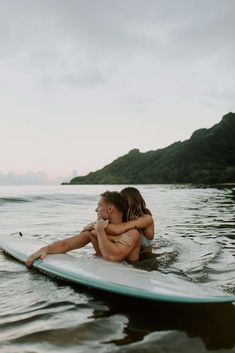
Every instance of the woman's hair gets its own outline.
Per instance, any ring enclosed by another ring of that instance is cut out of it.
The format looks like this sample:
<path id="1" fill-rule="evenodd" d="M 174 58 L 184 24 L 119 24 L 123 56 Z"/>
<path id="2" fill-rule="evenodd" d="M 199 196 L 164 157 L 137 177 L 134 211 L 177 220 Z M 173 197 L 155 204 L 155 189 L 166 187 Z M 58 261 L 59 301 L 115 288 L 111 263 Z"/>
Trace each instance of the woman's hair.
<path id="1" fill-rule="evenodd" d="M 144 200 L 138 189 L 137 189 L 133 187 L 127 187 L 120 191 L 121 195 L 125 204 L 126 213 L 125 217 L 125 221 L 134 220 L 141 216 L 147 215 L 145 214 L 151 215 L 151 213 L 146 207 L 145 201 Z"/>

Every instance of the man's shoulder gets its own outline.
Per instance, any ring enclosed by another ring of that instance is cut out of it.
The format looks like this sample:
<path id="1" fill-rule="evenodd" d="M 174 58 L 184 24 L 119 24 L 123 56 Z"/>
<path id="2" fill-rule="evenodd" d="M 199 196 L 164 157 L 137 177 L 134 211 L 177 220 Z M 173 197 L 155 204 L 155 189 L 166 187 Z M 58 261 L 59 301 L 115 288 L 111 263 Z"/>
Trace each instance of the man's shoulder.
<path id="1" fill-rule="evenodd" d="M 128 230 L 128 232 L 127 232 L 129 236 L 131 236 L 133 238 L 139 238 L 141 234 L 140 233 L 137 229 L 130 229 L 132 230 Z"/>

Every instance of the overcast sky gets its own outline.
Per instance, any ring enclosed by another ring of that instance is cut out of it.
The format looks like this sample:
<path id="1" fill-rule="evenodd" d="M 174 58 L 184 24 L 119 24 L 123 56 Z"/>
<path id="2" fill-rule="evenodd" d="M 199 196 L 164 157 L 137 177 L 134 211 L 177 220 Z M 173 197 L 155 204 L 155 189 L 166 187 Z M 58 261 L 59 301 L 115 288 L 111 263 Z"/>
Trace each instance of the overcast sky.
<path id="1" fill-rule="evenodd" d="M 235 0 L 48 0 L 0 0 L 0 174 L 37 172 L 46 173 L 51 177 L 68 176 L 75 170 L 81 175 L 100 168 L 137 147 L 143 152 L 164 147 L 176 141 L 188 139 L 194 130 L 204 127 L 208 128 L 221 120 L 222 116 L 230 111 L 235 111 L 235 47 L 234 43 L 235 27 Z"/>

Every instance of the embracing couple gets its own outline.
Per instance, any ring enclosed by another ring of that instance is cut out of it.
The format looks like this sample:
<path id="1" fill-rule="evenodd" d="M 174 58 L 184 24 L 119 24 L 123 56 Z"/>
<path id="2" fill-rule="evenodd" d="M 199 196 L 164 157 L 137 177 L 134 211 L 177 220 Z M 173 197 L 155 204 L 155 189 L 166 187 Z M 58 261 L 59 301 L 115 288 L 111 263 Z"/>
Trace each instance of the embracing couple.
<path id="1" fill-rule="evenodd" d="M 152 252 L 152 241 L 154 237 L 154 223 L 151 213 L 147 208 L 144 200 L 138 189 L 131 187 L 126 187 L 121 192 L 111 191 L 107 191 L 101 194 L 96 210 L 97 214 L 97 221 L 89 224 L 82 230 L 80 234 L 66 239 L 57 241 L 47 246 L 41 248 L 30 256 L 26 263 L 28 267 L 31 267 L 34 260 L 39 259 L 44 259 L 47 254 L 63 253 L 86 246 L 89 242 L 93 244 L 96 254 L 101 256 L 106 260 L 118 262 L 123 260 L 130 261 L 139 261 L 141 254 L 148 254 Z"/>

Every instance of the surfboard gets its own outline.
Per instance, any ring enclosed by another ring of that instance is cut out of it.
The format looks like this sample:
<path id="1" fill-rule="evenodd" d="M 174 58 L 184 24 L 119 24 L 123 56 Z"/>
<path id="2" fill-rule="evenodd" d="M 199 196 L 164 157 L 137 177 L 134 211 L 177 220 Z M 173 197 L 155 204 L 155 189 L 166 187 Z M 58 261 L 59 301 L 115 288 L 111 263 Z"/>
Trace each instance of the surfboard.
<path id="1" fill-rule="evenodd" d="M 48 275 L 57 277 L 70 282 L 125 296 L 134 297 L 147 300 L 172 302 L 179 303 L 212 303 L 235 302 L 235 295 L 228 294 L 218 290 L 213 289 L 187 281 L 171 274 L 164 274 L 157 271 L 153 271 L 149 272 L 135 268 L 131 265 L 126 263 L 114 263 L 92 255 L 83 254 L 81 250 L 77 250 L 76 253 L 72 252 L 68 254 L 50 254 L 43 260 L 36 260 L 33 264 L 34 268 Z M 28 256 L 37 250 L 41 247 L 47 245 L 43 241 L 28 237 L 16 235 L 0 237 L 0 246 L 5 252 L 21 262 L 25 263 Z"/>

